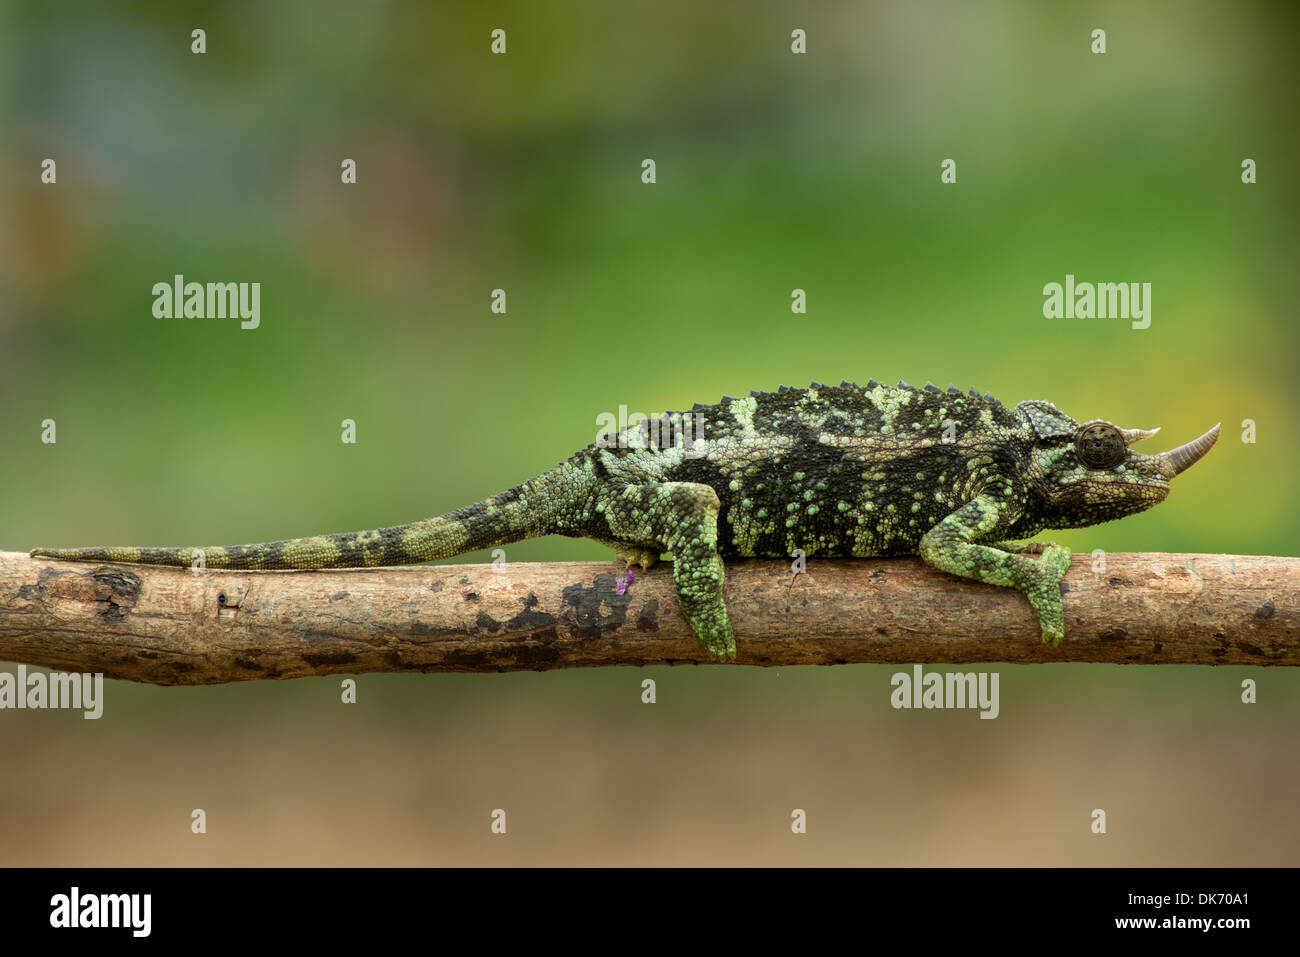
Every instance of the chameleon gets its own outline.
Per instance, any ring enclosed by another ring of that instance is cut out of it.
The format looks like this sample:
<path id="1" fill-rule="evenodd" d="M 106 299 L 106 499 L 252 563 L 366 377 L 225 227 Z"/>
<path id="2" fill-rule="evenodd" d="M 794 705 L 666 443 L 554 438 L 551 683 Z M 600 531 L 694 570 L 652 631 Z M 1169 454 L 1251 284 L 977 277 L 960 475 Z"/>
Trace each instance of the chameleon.
<path id="1" fill-rule="evenodd" d="M 1059 645 L 1065 634 L 1060 583 L 1070 564 L 1070 550 L 1052 542 L 1026 542 L 1042 530 L 1093 526 L 1142 511 L 1166 499 L 1172 479 L 1203 457 L 1218 440 L 1220 424 L 1185 445 L 1151 456 L 1131 448 L 1159 430 L 1123 429 L 1105 420 L 1077 421 L 1044 400 L 1028 400 L 1009 408 L 988 393 L 871 382 L 785 387 L 648 418 L 606 435 L 548 471 L 500 494 L 442 515 L 392 527 L 239 546 L 37 548 L 30 555 L 72 560 L 189 566 L 200 552 L 206 567 L 234 569 L 312 569 L 384 566 L 427 562 L 549 534 L 593 539 L 619 550 L 619 560 L 646 569 L 667 556 L 681 609 L 712 661 L 736 660 L 736 642 L 724 600 L 725 559 L 793 557 L 859 558 L 915 555 L 942 572 L 1021 591 L 1037 617 L 1043 641 Z"/>

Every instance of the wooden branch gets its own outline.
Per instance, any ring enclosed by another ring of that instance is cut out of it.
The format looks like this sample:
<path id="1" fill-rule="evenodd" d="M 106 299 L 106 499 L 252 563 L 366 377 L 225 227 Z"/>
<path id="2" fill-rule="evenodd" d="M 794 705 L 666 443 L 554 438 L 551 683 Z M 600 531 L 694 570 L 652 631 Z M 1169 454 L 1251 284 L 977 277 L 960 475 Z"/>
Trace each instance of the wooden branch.
<path id="1" fill-rule="evenodd" d="M 673 664 L 708 660 L 678 609 L 668 564 L 640 573 L 623 596 L 616 593 L 621 569 L 612 562 L 441 566 L 308 572 L 228 572 L 53 561 L 0 552 L 0 660 L 166 685 L 370 672 L 487 672 L 615 665 Z M 804 574 L 794 575 L 785 561 L 729 562 L 726 594 L 742 664 L 773 666 L 844 663 L 1084 662 L 1300 665 L 1300 558 L 1118 552 L 1105 557 L 1105 571 L 1093 572 L 1091 555 L 1077 556 L 1065 580 L 1066 640 L 1058 649 L 1041 644 L 1037 622 L 1023 596 L 1012 590 L 968 582 L 908 560 L 810 561 Z"/>

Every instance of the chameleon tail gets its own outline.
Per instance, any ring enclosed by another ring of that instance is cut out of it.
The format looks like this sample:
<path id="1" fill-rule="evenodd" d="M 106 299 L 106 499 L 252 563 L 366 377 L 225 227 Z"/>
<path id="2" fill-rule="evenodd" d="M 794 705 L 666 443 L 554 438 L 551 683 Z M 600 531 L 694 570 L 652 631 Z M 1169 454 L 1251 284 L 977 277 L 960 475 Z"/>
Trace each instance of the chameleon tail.
<path id="1" fill-rule="evenodd" d="M 557 532 L 565 500 L 554 496 L 572 486 L 560 467 L 513 489 L 446 514 L 403 525 L 352 533 L 324 535 L 241 546 L 38 548 L 29 554 L 69 560 L 134 563 L 185 567 L 200 561 L 204 567 L 216 569 L 306 569 L 371 567 L 421 563 Z"/>

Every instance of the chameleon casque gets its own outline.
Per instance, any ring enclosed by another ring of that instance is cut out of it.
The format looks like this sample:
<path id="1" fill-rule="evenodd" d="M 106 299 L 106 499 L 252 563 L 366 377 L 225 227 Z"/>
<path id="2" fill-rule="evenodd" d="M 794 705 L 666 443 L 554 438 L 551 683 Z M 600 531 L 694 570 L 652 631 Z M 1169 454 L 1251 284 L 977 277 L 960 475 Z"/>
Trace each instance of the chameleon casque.
<path id="1" fill-rule="evenodd" d="M 866 385 L 787 387 L 645 420 L 589 446 L 549 471 L 501 494 L 443 515 L 394 527 L 241 546 L 201 548 L 206 567 L 236 569 L 308 569 L 381 566 L 425 562 L 549 534 L 591 538 L 619 549 L 628 563 L 647 567 L 669 552 L 680 606 L 713 660 L 735 659 L 736 644 L 723 599 L 724 558 L 787 558 L 800 549 L 808 558 L 918 555 L 939 571 L 1023 591 L 1040 621 L 1043 642 L 1059 643 L 1065 631 L 1060 582 L 1069 566 L 1070 551 L 1054 543 L 1018 543 L 1042 530 L 1096 525 L 1145 510 L 1167 497 L 1171 480 L 1205 455 L 1218 439 L 1219 424 L 1186 445 L 1153 456 L 1134 452 L 1132 444 L 1155 433 L 1096 420 L 1080 423 L 1043 401 L 1024 401 L 1010 409 L 991 396 L 933 387 L 886 386 L 872 380 Z M 61 559 L 189 566 L 195 548 L 98 547 L 35 550 L 30 554 Z"/>

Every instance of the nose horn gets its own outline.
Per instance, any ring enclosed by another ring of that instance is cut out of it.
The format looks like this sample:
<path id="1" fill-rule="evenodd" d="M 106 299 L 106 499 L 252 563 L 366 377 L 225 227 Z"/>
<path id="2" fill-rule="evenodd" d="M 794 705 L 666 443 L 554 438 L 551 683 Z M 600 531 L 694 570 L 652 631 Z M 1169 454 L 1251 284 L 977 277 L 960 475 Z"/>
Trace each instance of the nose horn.
<path id="1" fill-rule="evenodd" d="M 1186 444 L 1160 454 L 1158 458 L 1164 463 L 1172 476 L 1180 474 L 1201 459 L 1216 443 L 1220 434 L 1220 422 L 1201 436 Z"/>

